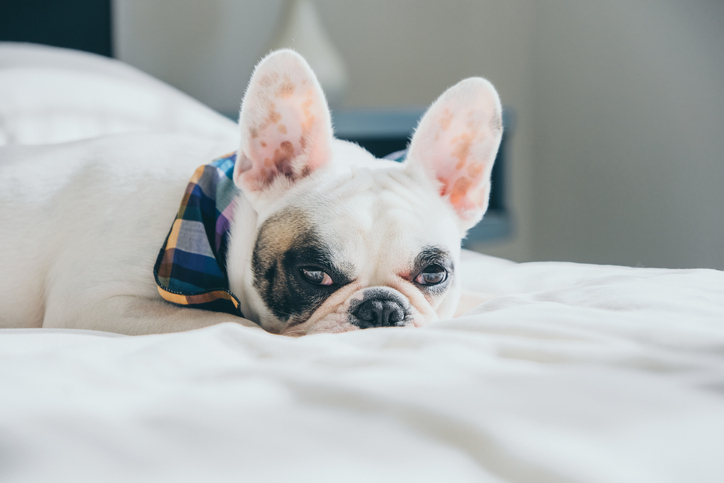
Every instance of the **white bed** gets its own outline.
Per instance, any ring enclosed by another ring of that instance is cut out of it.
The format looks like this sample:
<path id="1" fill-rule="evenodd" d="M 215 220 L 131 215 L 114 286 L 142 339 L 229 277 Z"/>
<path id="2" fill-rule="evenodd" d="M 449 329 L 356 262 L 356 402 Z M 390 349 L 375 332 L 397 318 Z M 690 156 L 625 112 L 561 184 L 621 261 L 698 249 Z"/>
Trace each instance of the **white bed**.
<path id="1" fill-rule="evenodd" d="M 418 329 L 372 329 L 338 335 L 315 335 L 293 340 L 229 324 L 178 334 L 132 337 L 72 330 L 10 329 L 0 330 L 0 481 L 295 481 L 334 482 L 402 481 L 509 482 L 724 482 L 724 273 L 712 270 L 666 270 L 559 263 L 515 263 L 465 251 L 461 268 L 465 288 L 487 299 L 462 317 Z M 8 44 L 0 47 L 0 144 L 47 144 L 110 133 L 152 129 L 179 130 L 228 142 L 234 136 L 234 124 L 177 92 L 121 64 L 79 53 Z M 76 89 L 83 83 L 93 83 L 92 89 Z"/>

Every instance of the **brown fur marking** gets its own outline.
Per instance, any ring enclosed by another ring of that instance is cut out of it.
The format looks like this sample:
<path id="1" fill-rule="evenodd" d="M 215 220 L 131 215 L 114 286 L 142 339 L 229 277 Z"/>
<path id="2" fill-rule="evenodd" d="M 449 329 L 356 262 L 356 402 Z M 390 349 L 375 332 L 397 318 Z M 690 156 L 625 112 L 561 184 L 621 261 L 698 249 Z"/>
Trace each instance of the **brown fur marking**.
<path id="1" fill-rule="evenodd" d="M 472 145 L 474 137 L 474 133 L 470 132 L 466 132 L 455 138 L 452 141 L 453 144 L 457 144 L 452 154 L 456 158 L 463 163 L 457 169 L 462 168 L 469 155 Z"/>
<path id="2" fill-rule="evenodd" d="M 281 98 L 288 98 L 293 95 L 295 90 L 295 86 L 286 75 L 282 83 L 278 87 L 275 93 L 276 97 Z"/>
<path id="3" fill-rule="evenodd" d="M 439 120 L 439 124 L 442 131 L 447 131 L 449 128 L 453 118 L 453 114 L 450 110 L 446 108 L 441 116 Z"/>
<path id="4" fill-rule="evenodd" d="M 466 177 L 459 177 L 455 182 L 452 188 L 450 196 L 450 202 L 455 206 L 459 206 L 463 203 L 466 196 L 473 184 L 470 178 Z"/>
<path id="5" fill-rule="evenodd" d="M 279 77 L 279 73 L 273 72 L 262 76 L 259 80 L 259 84 L 263 87 L 268 88 L 272 86 L 272 85 L 276 83 Z"/>

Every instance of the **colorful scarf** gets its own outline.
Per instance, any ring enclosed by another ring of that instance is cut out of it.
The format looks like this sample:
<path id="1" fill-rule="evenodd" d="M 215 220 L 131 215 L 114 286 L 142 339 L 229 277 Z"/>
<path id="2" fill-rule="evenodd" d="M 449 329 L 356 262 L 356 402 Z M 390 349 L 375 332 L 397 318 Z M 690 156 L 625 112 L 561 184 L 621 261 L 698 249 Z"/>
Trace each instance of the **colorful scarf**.
<path id="1" fill-rule="evenodd" d="M 239 301 L 230 291 L 226 268 L 229 228 L 233 216 L 234 200 L 240 191 L 233 182 L 233 172 L 237 153 L 231 153 L 198 168 L 188 184 L 177 215 L 156 261 L 154 273 L 160 296 L 173 304 L 243 316 L 239 307 Z"/>

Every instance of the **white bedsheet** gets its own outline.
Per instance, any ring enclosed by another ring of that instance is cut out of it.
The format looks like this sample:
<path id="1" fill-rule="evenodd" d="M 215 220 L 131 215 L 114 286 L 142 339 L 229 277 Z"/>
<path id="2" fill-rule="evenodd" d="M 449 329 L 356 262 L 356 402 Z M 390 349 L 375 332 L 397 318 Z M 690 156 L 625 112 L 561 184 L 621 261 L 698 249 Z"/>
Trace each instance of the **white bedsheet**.
<path id="1" fill-rule="evenodd" d="M 290 339 L 227 324 L 187 333 L 137 337 L 68 330 L 0 330 L 0 481 L 142 481 L 485 482 L 724 482 L 724 273 L 710 270 L 661 270 L 561 263 L 519 264 L 465 252 L 461 268 L 464 287 L 488 299 L 465 316 L 420 329 L 371 329 L 351 333 Z M 231 139 L 235 125 L 182 95 L 119 64 L 79 54 L 21 46 L 0 46 L 0 88 L 16 89 L 14 97 L 0 96 L 0 144 L 48 143 L 130 130 L 168 129 Z M 32 109 L 36 99 L 28 92 L 54 88 L 31 73 L 43 68 L 49 78 L 67 79 Z M 84 100 L 83 90 L 72 88 L 76 80 L 102 94 Z"/>
<path id="2" fill-rule="evenodd" d="M 559 263 L 516 264 L 467 252 L 462 266 L 467 287 L 487 292 L 492 298 L 466 316 L 420 329 L 372 329 L 339 335 L 315 335 L 293 340 L 228 324 L 180 334 L 130 337 L 88 332 L 45 330 L 5 330 L 0 333 L 0 481 L 337 481 L 684 482 L 724 482 L 724 273 L 710 270 L 673 271 Z"/>

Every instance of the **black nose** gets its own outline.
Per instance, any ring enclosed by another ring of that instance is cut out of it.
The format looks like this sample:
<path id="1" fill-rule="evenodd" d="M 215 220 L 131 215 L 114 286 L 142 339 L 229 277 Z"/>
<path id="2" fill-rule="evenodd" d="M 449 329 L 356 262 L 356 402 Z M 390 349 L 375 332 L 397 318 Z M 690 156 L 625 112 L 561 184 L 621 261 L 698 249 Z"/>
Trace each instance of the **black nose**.
<path id="1" fill-rule="evenodd" d="M 356 323 L 362 329 L 377 327 L 387 327 L 404 325 L 403 322 L 405 318 L 405 311 L 403 307 L 395 301 L 387 299 L 370 299 L 361 303 L 354 312 L 354 315 L 357 319 Z"/>

